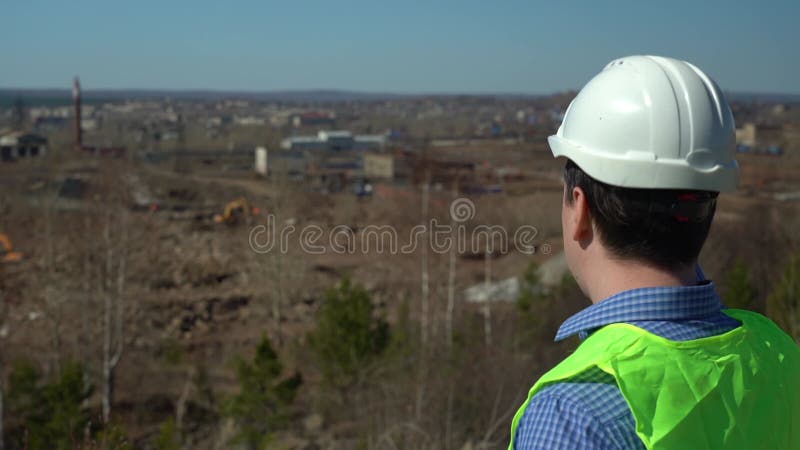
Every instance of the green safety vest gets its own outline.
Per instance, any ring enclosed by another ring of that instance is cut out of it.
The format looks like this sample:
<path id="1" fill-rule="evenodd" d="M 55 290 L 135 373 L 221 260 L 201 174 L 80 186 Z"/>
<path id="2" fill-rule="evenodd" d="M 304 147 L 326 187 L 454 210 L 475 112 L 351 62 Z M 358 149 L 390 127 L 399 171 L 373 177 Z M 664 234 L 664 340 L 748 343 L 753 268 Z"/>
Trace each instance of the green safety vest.
<path id="1" fill-rule="evenodd" d="M 509 450 L 513 450 L 517 426 L 532 397 L 546 385 L 566 381 L 587 370 L 596 367 L 613 376 L 635 419 L 637 434 L 647 449 L 741 449 L 800 450 L 800 347 L 767 318 L 749 311 L 725 309 L 726 314 L 741 322 L 741 326 L 723 334 L 689 341 L 670 341 L 629 324 L 610 324 L 595 332 L 581 344 L 575 352 L 540 378 L 530 390 L 527 399 L 513 417 Z"/>

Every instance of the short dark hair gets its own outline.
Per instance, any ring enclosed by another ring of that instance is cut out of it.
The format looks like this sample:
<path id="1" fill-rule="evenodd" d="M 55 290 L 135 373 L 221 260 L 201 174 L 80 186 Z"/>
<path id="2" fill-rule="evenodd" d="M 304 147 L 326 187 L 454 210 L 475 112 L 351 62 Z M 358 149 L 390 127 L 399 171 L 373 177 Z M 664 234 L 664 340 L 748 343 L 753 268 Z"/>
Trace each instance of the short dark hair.
<path id="1" fill-rule="evenodd" d="M 627 188 L 609 185 L 591 177 L 572 161 L 568 160 L 564 170 L 564 181 L 566 186 L 565 203 L 572 205 L 572 188 L 579 187 L 583 190 L 591 217 L 601 240 L 607 249 L 617 258 L 636 260 L 660 268 L 670 270 L 688 266 L 695 262 L 708 235 L 715 211 L 717 192 L 686 190 Z"/>

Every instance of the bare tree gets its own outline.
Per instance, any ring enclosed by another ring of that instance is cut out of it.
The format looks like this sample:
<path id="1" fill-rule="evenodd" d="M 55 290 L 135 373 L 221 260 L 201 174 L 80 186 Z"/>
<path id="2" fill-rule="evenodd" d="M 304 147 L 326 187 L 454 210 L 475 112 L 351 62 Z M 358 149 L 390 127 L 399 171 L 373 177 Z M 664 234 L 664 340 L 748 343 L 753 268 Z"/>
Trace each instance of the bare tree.
<path id="1" fill-rule="evenodd" d="M 422 348 L 425 349 L 428 343 L 429 323 L 429 261 L 428 248 L 430 244 L 430 238 L 428 226 L 430 186 L 431 176 L 430 169 L 426 169 L 425 180 L 422 187 L 421 216 L 424 237 L 422 249 L 421 268 L 421 310 L 420 317 L 421 339 Z"/>
<path id="2" fill-rule="evenodd" d="M 447 345 L 448 350 L 452 348 L 453 338 L 453 317 L 455 305 L 455 286 L 456 266 L 457 236 L 455 222 L 451 213 L 451 238 L 449 256 L 448 285 L 447 296 L 447 301 L 445 322 Z M 458 190 L 456 182 L 453 184 L 452 199 L 456 199 Z"/>
<path id="3" fill-rule="evenodd" d="M 282 306 L 284 302 L 283 281 L 283 258 L 279 249 L 272 254 L 272 272 L 275 288 L 274 292 L 275 294 L 271 303 L 272 315 L 275 331 L 275 341 L 276 345 L 280 346 L 282 341 L 281 334 Z"/>
<path id="4" fill-rule="evenodd" d="M 484 256 L 484 283 L 486 296 L 483 307 L 485 343 L 487 347 L 492 345 L 492 322 L 491 311 L 492 293 L 491 289 L 492 269 L 492 255 L 490 239 L 487 236 L 486 249 Z"/>
<path id="5" fill-rule="evenodd" d="M 423 229 L 423 239 L 421 263 L 421 300 L 420 323 L 421 357 L 417 375 L 415 406 L 415 421 L 421 421 L 425 403 L 427 376 L 426 352 L 428 348 L 429 328 L 430 291 L 429 286 L 429 257 L 428 253 L 430 242 L 430 237 L 428 227 L 429 204 L 431 173 L 430 168 L 426 167 L 424 181 L 422 187 L 421 212 L 421 218 Z"/>
<path id="6" fill-rule="evenodd" d="M 122 211 L 120 215 L 119 230 L 121 234 L 120 242 L 116 244 L 112 241 L 111 232 L 113 221 L 111 210 L 106 213 L 103 236 L 105 247 L 105 275 L 103 281 L 104 313 L 103 327 L 102 404 L 102 418 L 104 423 L 108 423 L 112 407 L 114 392 L 115 371 L 124 350 L 124 336 L 123 323 L 124 297 L 126 277 L 126 267 L 128 247 L 128 222 L 127 211 Z M 115 257 L 115 248 L 119 254 Z"/>
<path id="7" fill-rule="evenodd" d="M 194 366 L 190 366 L 188 370 L 182 391 L 176 402 L 175 411 L 175 426 L 181 435 L 184 431 L 184 419 L 186 411 L 186 405 L 192 390 L 196 373 Z"/>
<path id="8" fill-rule="evenodd" d="M 44 303 L 46 310 L 46 317 L 52 322 L 51 335 L 53 346 L 55 367 L 60 369 L 60 363 L 62 340 L 61 328 L 63 315 L 61 297 L 57 292 L 56 287 L 58 283 L 55 264 L 55 253 L 53 233 L 53 215 L 54 197 L 47 197 L 45 205 L 44 225 L 45 241 L 44 271 L 47 280 L 43 287 Z"/>
<path id="9" fill-rule="evenodd" d="M 90 214 L 86 214 L 84 217 L 83 243 L 84 247 L 83 252 L 83 285 L 82 305 L 80 313 L 80 337 L 78 343 L 78 349 L 80 360 L 85 368 L 89 365 L 89 358 L 91 353 L 88 349 L 89 342 L 91 342 L 89 326 L 89 314 L 93 300 L 93 292 L 92 285 L 93 277 L 92 256 L 93 252 L 91 240 L 84 238 L 90 236 L 92 231 Z M 88 377 L 88 370 L 84 374 Z"/>
<path id="10" fill-rule="evenodd" d="M 281 325 L 282 315 L 282 307 L 285 302 L 284 281 L 284 255 L 281 247 L 280 234 L 276 229 L 272 229 L 276 234 L 270 237 L 276 245 L 272 252 L 271 259 L 272 259 L 271 272 L 274 287 L 271 305 L 271 313 L 275 330 L 273 342 L 279 347 L 282 343 Z M 288 193 L 288 181 L 284 175 L 272 172 L 271 178 L 274 200 L 272 214 L 276 221 L 280 213 L 284 212 L 284 198 Z"/>
<path id="11" fill-rule="evenodd" d="M 103 424 L 109 422 L 112 411 L 115 394 L 116 369 L 124 353 L 125 331 L 123 326 L 126 305 L 125 300 L 129 258 L 133 241 L 130 237 L 130 224 L 131 218 L 127 208 L 128 202 L 128 182 L 125 163 L 114 161 L 102 161 L 101 166 L 101 175 L 98 180 L 97 187 L 99 195 L 91 212 L 99 229 L 100 239 L 90 246 L 90 252 L 97 257 L 84 262 L 88 267 L 93 264 L 95 275 L 90 272 L 85 275 L 94 279 L 96 286 L 96 298 L 102 299 L 102 307 L 101 390 L 101 407 Z M 91 297 L 87 297 L 85 301 L 89 302 Z M 87 227 L 91 225 L 87 220 Z"/>

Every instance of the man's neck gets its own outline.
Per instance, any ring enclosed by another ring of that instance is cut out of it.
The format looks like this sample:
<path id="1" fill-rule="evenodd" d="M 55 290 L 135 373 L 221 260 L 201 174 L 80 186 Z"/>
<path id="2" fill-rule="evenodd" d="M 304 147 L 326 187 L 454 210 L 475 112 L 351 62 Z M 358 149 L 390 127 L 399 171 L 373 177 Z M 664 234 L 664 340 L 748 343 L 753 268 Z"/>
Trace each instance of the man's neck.
<path id="1" fill-rule="evenodd" d="M 667 286 L 683 286 L 694 285 L 697 280 L 693 266 L 671 272 L 635 261 L 607 259 L 594 270 L 587 274 L 588 295 L 593 303 L 597 303 L 617 293 L 637 288 Z"/>

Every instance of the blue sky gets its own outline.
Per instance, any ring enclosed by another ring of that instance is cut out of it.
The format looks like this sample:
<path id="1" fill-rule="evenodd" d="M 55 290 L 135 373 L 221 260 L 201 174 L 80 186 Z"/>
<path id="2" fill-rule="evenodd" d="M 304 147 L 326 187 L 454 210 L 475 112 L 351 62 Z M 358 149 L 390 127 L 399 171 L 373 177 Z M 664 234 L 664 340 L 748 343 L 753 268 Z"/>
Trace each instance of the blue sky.
<path id="1" fill-rule="evenodd" d="M 686 59 L 703 68 L 727 91 L 800 93 L 800 1 L 751 2 L 737 1 L 628 1 L 604 2 L 468 1 L 393 2 L 377 1 L 188 1 L 72 1 L 6 0 L 0 3 L 0 87 L 69 87 L 72 75 L 79 74 L 86 89 L 117 88 L 264 90 L 331 88 L 363 91 L 492 93 L 497 92 L 542 93 L 579 88 L 611 59 L 630 54 L 658 54 Z"/>

